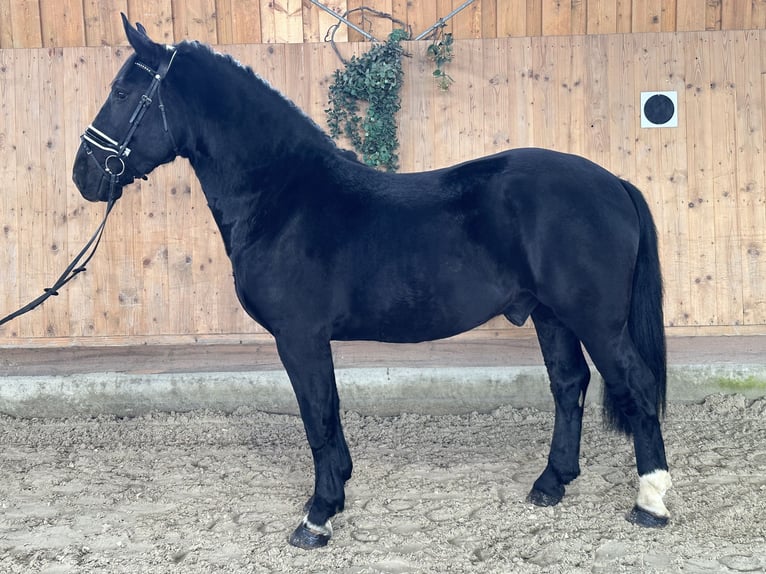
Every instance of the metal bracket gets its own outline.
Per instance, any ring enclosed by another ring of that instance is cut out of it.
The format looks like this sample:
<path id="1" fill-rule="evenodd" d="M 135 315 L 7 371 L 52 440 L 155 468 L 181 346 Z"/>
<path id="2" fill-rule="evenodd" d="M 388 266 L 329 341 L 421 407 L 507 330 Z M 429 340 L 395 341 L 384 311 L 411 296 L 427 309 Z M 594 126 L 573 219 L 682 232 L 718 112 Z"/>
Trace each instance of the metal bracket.
<path id="1" fill-rule="evenodd" d="M 346 18 L 335 12 L 318 0 L 308 0 L 313 4 L 323 10 L 351 28 L 370 41 L 379 42 L 375 37 L 351 22 Z M 421 40 L 430 34 L 433 30 L 446 24 L 446 22 L 452 18 L 476 0 L 466 0 L 462 5 L 455 9 L 446 16 L 437 20 L 434 24 L 414 38 L 414 40 Z"/>

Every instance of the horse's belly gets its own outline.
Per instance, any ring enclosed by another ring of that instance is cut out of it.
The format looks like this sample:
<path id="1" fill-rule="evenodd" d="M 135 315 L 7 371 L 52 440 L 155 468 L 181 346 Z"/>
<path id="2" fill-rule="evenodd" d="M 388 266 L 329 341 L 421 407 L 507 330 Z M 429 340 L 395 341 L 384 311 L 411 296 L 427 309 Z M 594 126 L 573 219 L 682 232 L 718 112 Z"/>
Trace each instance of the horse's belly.
<path id="1" fill-rule="evenodd" d="M 447 338 L 470 330 L 501 314 L 507 314 L 509 309 L 514 309 L 513 318 L 520 317 L 526 312 L 527 317 L 534 306 L 533 298 L 517 290 L 501 290 L 492 285 L 479 286 L 470 283 L 460 288 L 445 289 L 442 293 L 411 293 L 407 296 L 386 298 L 375 294 L 374 288 L 366 293 L 364 303 L 351 308 L 341 321 L 337 322 L 333 337 L 338 340 L 373 340 L 386 342 L 412 343 Z"/>

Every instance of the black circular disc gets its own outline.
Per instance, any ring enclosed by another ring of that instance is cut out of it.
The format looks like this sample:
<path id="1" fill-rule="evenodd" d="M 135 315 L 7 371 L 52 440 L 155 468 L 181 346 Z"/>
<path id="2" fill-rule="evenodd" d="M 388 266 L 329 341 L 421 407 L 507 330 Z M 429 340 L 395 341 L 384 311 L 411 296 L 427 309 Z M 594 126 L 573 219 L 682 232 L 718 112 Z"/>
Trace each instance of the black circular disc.
<path id="1" fill-rule="evenodd" d="M 672 118 L 675 111 L 675 107 L 673 102 L 668 96 L 661 94 L 654 94 L 644 103 L 644 115 L 649 121 L 656 125 L 661 125 L 666 123 Z"/>

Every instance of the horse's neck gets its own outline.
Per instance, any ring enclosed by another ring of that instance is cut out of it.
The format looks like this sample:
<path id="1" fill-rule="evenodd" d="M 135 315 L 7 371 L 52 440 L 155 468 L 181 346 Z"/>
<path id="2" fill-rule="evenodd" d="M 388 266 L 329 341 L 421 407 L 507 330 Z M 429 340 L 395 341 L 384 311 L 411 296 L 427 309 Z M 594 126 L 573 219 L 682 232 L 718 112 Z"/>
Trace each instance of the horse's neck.
<path id="1" fill-rule="evenodd" d="M 288 193 L 299 194 L 307 178 L 300 178 L 299 172 L 309 155 L 317 157 L 319 147 L 326 153 L 332 153 L 323 136 L 310 121 L 266 85 L 253 77 L 253 88 L 262 92 L 266 108 L 258 108 L 258 98 L 251 93 L 236 93 L 237 88 L 242 89 L 241 83 L 235 83 L 234 91 L 228 90 L 225 81 L 220 84 L 221 109 L 227 109 L 229 116 L 200 114 L 191 137 L 188 152 L 190 162 L 201 185 L 229 253 L 239 234 L 253 231 L 244 227 L 259 228 L 259 219 L 267 216 L 266 212 L 274 202 L 286 200 L 283 196 Z M 238 121 L 230 121 L 232 113 Z M 315 171 L 319 163 L 312 161 Z"/>

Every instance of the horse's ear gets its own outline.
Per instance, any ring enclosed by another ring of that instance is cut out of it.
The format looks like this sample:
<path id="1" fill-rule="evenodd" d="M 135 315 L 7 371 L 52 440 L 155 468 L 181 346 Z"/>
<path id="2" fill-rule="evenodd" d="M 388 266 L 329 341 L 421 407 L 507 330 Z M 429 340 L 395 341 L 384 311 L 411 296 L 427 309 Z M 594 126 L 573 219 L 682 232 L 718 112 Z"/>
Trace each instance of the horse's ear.
<path id="1" fill-rule="evenodd" d="M 148 36 L 145 29 L 141 24 L 137 24 L 137 28 L 133 27 L 124 13 L 121 13 L 124 28 L 128 41 L 140 58 L 148 62 L 154 61 L 159 53 L 165 50 L 159 45 L 152 41 Z"/>

